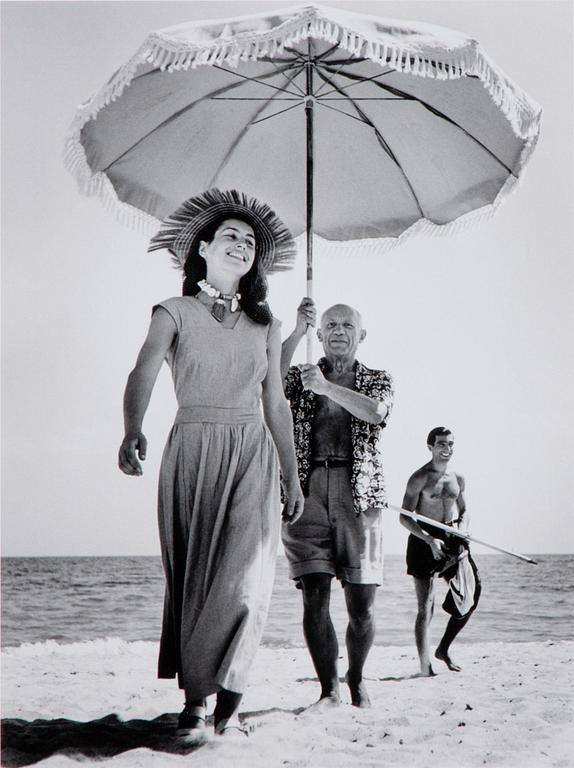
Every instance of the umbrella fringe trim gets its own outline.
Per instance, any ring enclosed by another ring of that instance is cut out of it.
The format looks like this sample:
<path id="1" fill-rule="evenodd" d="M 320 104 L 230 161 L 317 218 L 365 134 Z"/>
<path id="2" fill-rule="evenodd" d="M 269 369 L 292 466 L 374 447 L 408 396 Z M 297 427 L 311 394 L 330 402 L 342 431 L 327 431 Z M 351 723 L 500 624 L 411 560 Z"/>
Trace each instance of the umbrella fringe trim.
<path id="1" fill-rule="evenodd" d="M 104 207 L 119 223 L 129 227 L 138 232 L 147 236 L 153 235 L 161 225 L 161 220 L 119 199 L 113 185 L 105 173 L 101 172 L 91 173 L 87 163 L 84 149 L 79 141 L 79 137 L 71 136 L 67 137 L 64 153 L 64 165 L 77 181 L 81 193 L 88 197 L 95 196 L 101 200 Z"/>
<path id="2" fill-rule="evenodd" d="M 295 19 L 287 21 L 270 31 L 237 33 L 232 40 L 224 38 L 207 43 L 182 42 L 160 32 L 151 33 L 134 55 L 92 99 L 80 106 L 70 129 L 72 133 L 79 132 L 84 124 L 95 117 L 101 109 L 116 99 L 131 82 L 139 66 L 145 62 L 164 71 L 172 72 L 201 66 L 226 65 L 236 67 L 240 61 L 252 60 L 281 51 L 289 45 L 311 37 L 337 44 L 353 56 L 364 56 L 379 64 L 386 64 L 397 71 L 440 80 L 455 79 L 468 75 L 478 77 L 494 102 L 501 110 L 520 139 L 527 139 L 539 133 L 541 108 L 496 66 L 475 40 L 469 39 L 464 46 L 437 57 L 434 51 L 422 52 L 408 46 L 397 45 L 371 40 L 363 35 L 321 17 L 319 8 L 307 8 Z"/>

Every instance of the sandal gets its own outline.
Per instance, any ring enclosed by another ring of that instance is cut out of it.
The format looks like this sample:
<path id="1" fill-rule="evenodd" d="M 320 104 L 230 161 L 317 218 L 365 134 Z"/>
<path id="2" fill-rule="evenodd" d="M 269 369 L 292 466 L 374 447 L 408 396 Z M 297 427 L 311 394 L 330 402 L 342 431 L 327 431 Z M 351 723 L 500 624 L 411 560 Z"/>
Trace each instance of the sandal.
<path id="1" fill-rule="evenodd" d="M 198 732 L 205 730 L 206 724 L 206 711 L 204 706 L 190 706 L 186 705 L 178 717 L 178 723 L 176 732 L 176 736 L 181 737 L 186 737 Z"/>

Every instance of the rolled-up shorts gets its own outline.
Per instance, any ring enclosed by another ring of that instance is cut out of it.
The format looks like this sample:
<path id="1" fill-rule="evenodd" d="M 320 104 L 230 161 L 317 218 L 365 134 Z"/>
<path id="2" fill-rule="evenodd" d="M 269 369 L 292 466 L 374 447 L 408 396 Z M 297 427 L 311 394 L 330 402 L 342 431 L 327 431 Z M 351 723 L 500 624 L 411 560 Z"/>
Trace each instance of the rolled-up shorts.
<path id="1" fill-rule="evenodd" d="M 304 513 L 293 525 L 283 525 L 282 538 L 289 565 L 291 578 L 297 580 L 308 574 L 323 573 L 335 576 L 344 583 L 381 585 L 383 577 L 382 519 L 381 509 L 373 509 L 359 515 L 355 513 L 351 489 L 351 466 L 326 467 L 322 466 L 311 469 L 308 495 L 305 500 Z"/>

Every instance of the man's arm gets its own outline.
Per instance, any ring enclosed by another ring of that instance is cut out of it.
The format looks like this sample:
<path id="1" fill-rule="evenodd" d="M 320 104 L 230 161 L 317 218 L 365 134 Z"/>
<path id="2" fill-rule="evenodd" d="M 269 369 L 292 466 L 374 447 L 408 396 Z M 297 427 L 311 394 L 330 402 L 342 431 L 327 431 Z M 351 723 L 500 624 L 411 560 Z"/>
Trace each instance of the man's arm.
<path id="1" fill-rule="evenodd" d="M 466 508 L 465 495 L 465 481 L 463 476 L 457 474 L 457 478 L 460 490 L 459 496 L 457 498 L 456 502 L 458 510 L 458 529 L 463 532 L 468 533 L 469 529 L 470 518 Z"/>
<path id="2" fill-rule="evenodd" d="M 425 542 L 431 548 L 434 558 L 438 560 L 443 557 L 444 549 L 443 541 L 434 538 L 429 533 L 422 529 L 418 523 L 405 515 L 400 514 L 400 523 L 411 533 Z M 425 480 L 424 472 L 417 471 L 409 478 L 401 507 L 408 511 L 416 511 L 418 506 L 420 495 L 424 486 Z"/>
<path id="3" fill-rule="evenodd" d="M 374 424 L 378 424 L 385 419 L 388 413 L 388 407 L 382 401 L 328 381 L 323 375 L 318 366 L 304 363 L 300 368 L 303 387 L 311 390 L 317 394 L 326 396 L 345 409 L 358 419 Z"/>
<path id="4" fill-rule="evenodd" d="M 173 341 L 176 331 L 175 323 L 167 311 L 159 307 L 153 314 L 146 339 L 139 353 L 135 367 L 129 375 L 124 395 L 124 415 L 125 435 L 119 450 L 118 467 L 127 475 L 142 475 L 142 468 L 138 458 L 145 461 L 147 446 L 147 441 L 142 432 L 142 423 L 160 367 Z"/>
<path id="5" fill-rule="evenodd" d="M 314 327 L 316 322 L 316 310 L 315 305 L 312 299 L 305 297 L 301 301 L 297 310 L 297 318 L 294 331 L 285 339 L 282 345 L 281 352 L 280 369 L 283 386 L 285 386 L 285 379 L 293 357 L 295 350 L 304 336 L 309 326 Z"/>

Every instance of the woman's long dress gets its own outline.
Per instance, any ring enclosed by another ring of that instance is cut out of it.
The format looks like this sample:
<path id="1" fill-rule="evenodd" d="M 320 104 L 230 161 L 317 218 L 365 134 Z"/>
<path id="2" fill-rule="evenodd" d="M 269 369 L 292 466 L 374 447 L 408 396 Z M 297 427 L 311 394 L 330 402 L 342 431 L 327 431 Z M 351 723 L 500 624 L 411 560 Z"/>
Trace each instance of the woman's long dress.
<path id="1" fill-rule="evenodd" d="M 233 330 L 221 326 L 195 297 L 178 297 L 160 303 L 177 325 L 177 336 L 168 358 L 179 408 L 163 454 L 159 483 L 158 512 L 162 558 L 167 581 L 158 673 L 160 678 L 177 676 L 188 697 L 201 698 L 223 689 L 241 693 L 263 631 L 272 589 L 280 523 L 279 474 L 275 445 L 261 415 L 260 396 L 267 369 L 267 347 L 270 337 L 280 330 L 277 320 L 266 326 L 254 323 L 242 312 Z"/>

